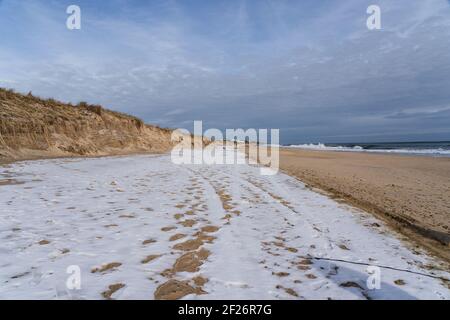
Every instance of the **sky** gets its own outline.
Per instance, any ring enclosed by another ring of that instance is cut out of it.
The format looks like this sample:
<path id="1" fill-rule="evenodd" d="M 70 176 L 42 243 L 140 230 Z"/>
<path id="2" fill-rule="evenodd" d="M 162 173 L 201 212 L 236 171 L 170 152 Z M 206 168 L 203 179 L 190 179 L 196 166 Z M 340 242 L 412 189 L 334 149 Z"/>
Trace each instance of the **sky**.
<path id="1" fill-rule="evenodd" d="M 330 142 L 358 142 L 450 140 L 450 4 L 448 0 L 253 0 L 161 0 L 149 1 L 127 0 L 96 1 L 60 0 L 0 0 L 0 87 L 13 88 L 17 91 L 74 103 L 86 101 L 138 116 L 148 123 L 174 128 L 191 128 L 194 120 L 203 120 L 203 128 L 257 128 L 280 129 L 280 139 L 283 144 Z M 66 8 L 73 3 L 81 8 L 81 30 L 69 30 L 66 26 Z M 366 25 L 368 5 L 377 4 L 381 10 L 381 30 L 369 30 Z"/>

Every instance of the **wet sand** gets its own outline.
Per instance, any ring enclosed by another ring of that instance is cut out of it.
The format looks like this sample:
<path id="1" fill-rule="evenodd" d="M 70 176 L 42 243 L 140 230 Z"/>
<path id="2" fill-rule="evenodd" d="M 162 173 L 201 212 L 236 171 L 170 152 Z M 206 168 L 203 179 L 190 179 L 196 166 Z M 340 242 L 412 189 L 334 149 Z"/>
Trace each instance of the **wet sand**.
<path id="1" fill-rule="evenodd" d="M 450 158 L 435 158 L 429 157 L 347 152 L 315 151 L 284 148 L 280 150 L 280 166 L 282 170 L 311 186 L 326 191 L 336 198 L 341 199 L 376 215 L 382 218 L 395 228 L 448 261 L 450 260 Z"/>

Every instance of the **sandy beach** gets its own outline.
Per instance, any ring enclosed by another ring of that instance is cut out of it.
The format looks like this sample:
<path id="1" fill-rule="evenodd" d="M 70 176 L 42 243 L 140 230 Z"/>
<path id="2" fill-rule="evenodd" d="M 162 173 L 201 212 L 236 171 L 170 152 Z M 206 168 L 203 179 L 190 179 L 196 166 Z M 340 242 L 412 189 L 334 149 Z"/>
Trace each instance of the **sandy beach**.
<path id="1" fill-rule="evenodd" d="M 283 173 L 263 177 L 258 166 L 242 165 L 175 165 L 168 155 L 142 155 L 138 156 L 44 160 L 16 162 L 0 168 L 0 179 L 6 182 L 0 186 L 0 284 L 0 299 L 311 299 L 450 299 L 448 265 L 419 248 L 412 248 L 401 240 L 401 235 L 391 230 L 384 222 L 370 214 L 332 199 L 312 190 L 296 179 Z M 79 270 L 79 290 L 67 286 L 68 270 Z M 369 268 L 379 268 L 380 286 L 375 288 L 368 285 Z M 235 153 L 234 148 L 220 149 L 216 152 Z"/>
<path id="2" fill-rule="evenodd" d="M 284 148 L 280 152 L 280 166 L 283 171 L 298 178 L 312 187 L 321 189 L 330 193 L 335 197 L 375 214 L 409 237 L 414 239 L 448 261 L 450 257 L 449 247 L 450 233 L 449 229 L 450 219 L 450 158 L 359 153 L 352 152 L 314 151 L 309 150 Z"/>

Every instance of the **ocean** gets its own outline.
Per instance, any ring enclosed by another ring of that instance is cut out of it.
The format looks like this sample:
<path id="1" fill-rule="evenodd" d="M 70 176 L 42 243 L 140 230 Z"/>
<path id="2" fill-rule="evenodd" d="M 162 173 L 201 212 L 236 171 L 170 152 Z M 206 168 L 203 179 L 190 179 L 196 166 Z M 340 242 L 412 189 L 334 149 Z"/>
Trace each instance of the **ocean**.
<path id="1" fill-rule="evenodd" d="M 383 153 L 410 154 L 441 157 L 450 157 L 450 141 L 435 141 L 431 142 L 392 142 L 370 143 L 329 143 L 307 144 L 289 145 L 284 147 L 320 150 L 362 152 Z"/>

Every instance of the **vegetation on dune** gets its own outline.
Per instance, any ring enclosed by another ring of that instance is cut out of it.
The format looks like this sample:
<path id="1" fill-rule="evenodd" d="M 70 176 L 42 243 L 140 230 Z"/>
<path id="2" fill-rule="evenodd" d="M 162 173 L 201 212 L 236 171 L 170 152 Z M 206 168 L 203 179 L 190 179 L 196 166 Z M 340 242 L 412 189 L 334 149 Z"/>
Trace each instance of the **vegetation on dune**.
<path id="1" fill-rule="evenodd" d="M 138 151 L 166 151 L 170 146 L 170 135 L 172 130 L 146 124 L 140 119 L 130 115 L 106 109 L 101 106 L 81 102 L 76 105 L 61 102 L 54 99 L 44 99 L 34 96 L 31 92 L 25 95 L 17 93 L 13 90 L 0 88 L 0 156 L 16 158 L 26 157 L 23 150 L 44 150 L 55 155 L 65 154 L 84 155 L 108 154 Z"/>

